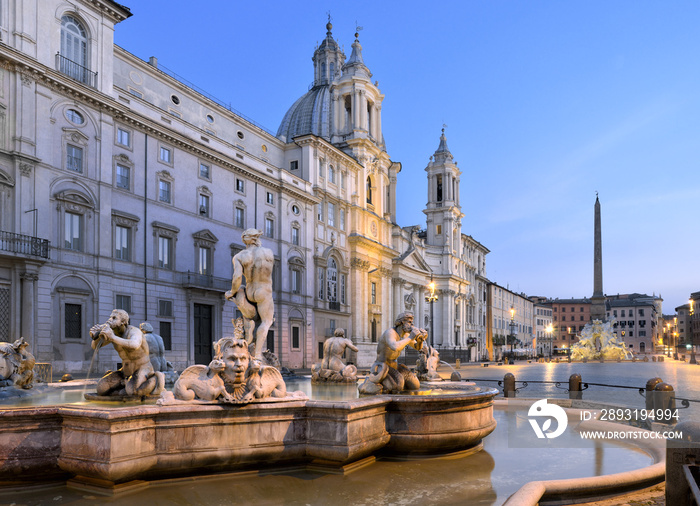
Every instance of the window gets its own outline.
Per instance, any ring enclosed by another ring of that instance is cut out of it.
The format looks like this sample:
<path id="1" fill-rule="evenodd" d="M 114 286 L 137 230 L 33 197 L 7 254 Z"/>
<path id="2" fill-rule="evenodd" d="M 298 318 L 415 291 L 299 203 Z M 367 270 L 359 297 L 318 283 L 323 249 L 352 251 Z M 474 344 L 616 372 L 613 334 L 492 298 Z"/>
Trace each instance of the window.
<path id="1" fill-rule="evenodd" d="M 270 192 L 266 192 L 266 200 L 267 204 L 273 205 L 274 203 L 274 195 Z"/>
<path id="2" fill-rule="evenodd" d="M 297 246 L 300 245 L 300 229 L 297 227 L 292 227 L 291 230 L 291 240 L 292 244 Z"/>
<path id="3" fill-rule="evenodd" d="M 323 203 L 319 203 L 317 206 L 317 220 L 319 221 L 323 221 Z"/>
<path id="4" fill-rule="evenodd" d="M 211 249 L 207 247 L 198 246 L 198 267 L 197 272 L 201 275 L 211 275 Z"/>
<path id="5" fill-rule="evenodd" d="M 368 176 L 366 182 L 366 201 L 368 204 L 372 204 L 372 183 L 371 178 L 372 177 Z"/>
<path id="6" fill-rule="evenodd" d="M 180 104 L 180 100 L 178 96 L 173 94 L 170 98 L 173 103 L 173 104 L 178 105 Z"/>
<path id="7" fill-rule="evenodd" d="M 172 269 L 172 240 L 170 237 L 160 236 L 158 238 L 158 267 L 165 269 Z"/>
<path id="8" fill-rule="evenodd" d="M 122 128 L 117 128 L 117 144 L 127 147 L 131 147 L 131 132 Z"/>
<path id="9" fill-rule="evenodd" d="M 210 179 L 210 166 L 204 163 L 200 163 L 199 173 L 200 177 L 206 179 Z"/>
<path id="10" fill-rule="evenodd" d="M 340 274 L 340 303 L 345 305 L 346 301 L 346 295 L 345 297 L 346 289 L 346 278 L 344 274 Z"/>
<path id="11" fill-rule="evenodd" d="M 117 294 L 115 297 L 115 309 L 120 309 L 125 311 L 130 314 L 132 310 L 131 303 L 131 296 L 127 295 L 123 295 Z"/>
<path id="12" fill-rule="evenodd" d="M 237 137 L 242 140 L 246 137 L 245 136 L 243 132 L 242 131 L 238 131 L 237 133 Z"/>
<path id="13" fill-rule="evenodd" d="M 561 310 L 562 312 L 566 312 L 566 307 L 562 307 Z"/>
<path id="14" fill-rule="evenodd" d="M 66 15 L 61 18 L 61 35 L 60 66 L 59 70 L 72 78 L 84 83 L 92 85 L 92 73 L 88 70 L 87 51 L 87 34 L 81 22 L 71 15 Z"/>
<path id="15" fill-rule="evenodd" d="M 207 195 L 199 194 L 199 215 L 206 217 L 210 217 L 210 197 Z"/>
<path id="16" fill-rule="evenodd" d="M 208 122 L 213 124 L 214 122 L 214 118 L 211 114 L 207 114 L 206 117 L 206 118 Z"/>
<path id="17" fill-rule="evenodd" d="M 235 210 L 235 226 L 242 229 L 245 228 L 245 211 L 244 209 L 240 207 L 236 207 Z"/>
<path id="18" fill-rule="evenodd" d="M 377 297 L 375 296 L 377 295 L 376 290 L 376 284 L 375 282 L 371 282 L 371 304 L 376 304 Z"/>
<path id="19" fill-rule="evenodd" d="M 131 257 L 131 228 L 120 225 L 115 226 L 115 258 L 121 260 L 130 261 Z"/>
<path id="20" fill-rule="evenodd" d="M 269 238 L 274 238 L 274 220 L 270 218 L 265 218 L 265 236 Z"/>
<path id="21" fill-rule="evenodd" d="M 340 208 L 339 211 L 339 226 L 340 230 L 345 230 L 345 212 L 344 208 Z"/>
<path id="22" fill-rule="evenodd" d="M 337 302 L 337 276 L 338 274 L 336 261 L 332 258 L 330 258 L 328 263 L 327 272 L 327 300 L 331 302 Z"/>
<path id="23" fill-rule="evenodd" d="M 70 144 L 66 144 L 66 168 L 79 173 L 83 173 L 83 148 Z"/>
<path id="24" fill-rule="evenodd" d="M 81 113 L 73 109 L 68 109 L 65 113 L 66 118 L 73 123 L 77 125 L 82 125 L 84 122 L 84 118 Z"/>
<path id="25" fill-rule="evenodd" d="M 443 198 L 443 191 L 442 176 L 438 175 L 437 178 L 436 197 L 436 201 L 438 202 L 442 202 Z"/>
<path id="26" fill-rule="evenodd" d="M 173 317 L 173 304 L 171 300 L 159 299 L 158 302 L 158 317 Z"/>
<path id="27" fill-rule="evenodd" d="M 640 309 L 642 308 L 638 309 L 639 316 L 644 316 L 644 309 Z"/>
<path id="28" fill-rule="evenodd" d="M 160 161 L 161 161 L 168 164 L 172 164 L 172 153 L 171 149 L 164 147 L 160 147 Z"/>
<path id="29" fill-rule="evenodd" d="M 244 194 L 245 188 L 244 180 L 240 179 L 236 179 L 236 191 Z"/>
<path id="30" fill-rule="evenodd" d="M 159 334 L 163 340 L 164 348 L 165 350 L 170 351 L 172 350 L 172 322 L 168 321 L 160 321 L 159 324 Z"/>
<path id="31" fill-rule="evenodd" d="M 324 162 L 320 162 L 319 165 L 319 178 L 324 178 Z"/>
<path id="32" fill-rule="evenodd" d="M 340 174 L 340 183 L 341 189 L 345 189 L 345 174 L 346 173 L 342 172 Z"/>
<path id="33" fill-rule="evenodd" d="M 66 211 L 64 221 L 64 248 L 74 250 L 81 251 L 83 246 L 82 235 L 82 215 Z"/>
<path id="34" fill-rule="evenodd" d="M 436 235 L 441 235 L 442 233 L 442 227 L 439 223 L 437 226 L 436 224 Z"/>
<path id="35" fill-rule="evenodd" d="M 82 339 L 82 304 L 73 304 L 65 303 L 64 308 L 65 317 L 64 324 L 64 334 L 66 339 Z"/>
<path id="36" fill-rule="evenodd" d="M 126 189 L 130 189 L 130 168 L 121 164 L 117 164 L 116 169 L 116 186 L 120 188 Z"/>
<path id="37" fill-rule="evenodd" d="M 293 204 L 291 209 L 293 214 L 298 216 L 300 213 L 300 208 L 295 204 Z"/>
<path id="38" fill-rule="evenodd" d="M 299 167 L 298 160 L 293 160 L 291 161 L 290 162 L 290 171 L 293 171 L 298 170 Z"/>
<path id="39" fill-rule="evenodd" d="M 169 203 L 171 203 L 171 184 L 169 181 L 159 180 L 159 201 Z"/>
<path id="40" fill-rule="evenodd" d="M 318 297 L 320 300 L 324 300 L 324 269 L 320 266 L 317 271 L 318 279 Z"/>
<path id="41" fill-rule="evenodd" d="M 330 183 L 335 184 L 336 184 L 336 175 L 334 167 L 331 165 L 329 165 L 328 172 L 328 178 Z"/>
<path id="42" fill-rule="evenodd" d="M 300 328 L 297 326 L 292 326 L 292 341 L 291 345 L 292 349 L 299 349 L 300 347 Z"/>
<path id="43" fill-rule="evenodd" d="M 335 206 L 334 204 L 329 202 L 327 205 L 328 217 L 327 222 L 329 226 L 335 226 Z"/>
<path id="44" fill-rule="evenodd" d="M 297 269 L 292 269 L 291 274 L 291 289 L 292 293 L 297 294 L 301 293 L 302 276 L 302 272 Z"/>

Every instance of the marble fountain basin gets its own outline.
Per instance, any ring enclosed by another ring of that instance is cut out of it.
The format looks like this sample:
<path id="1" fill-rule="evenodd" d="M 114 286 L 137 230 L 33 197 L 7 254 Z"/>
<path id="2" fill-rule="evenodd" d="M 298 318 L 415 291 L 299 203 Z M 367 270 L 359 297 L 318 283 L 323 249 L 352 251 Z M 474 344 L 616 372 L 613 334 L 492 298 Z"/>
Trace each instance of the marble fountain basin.
<path id="1" fill-rule="evenodd" d="M 286 466 L 296 466 L 341 473 L 373 461 L 377 455 L 430 455 L 481 449 L 482 440 L 496 428 L 492 402 L 498 390 L 456 383 L 442 383 L 439 391 L 427 391 L 425 395 L 383 395 L 339 401 L 302 398 L 266 399 L 245 405 L 204 404 L 184 404 L 167 406 L 147 405 L 115 407 L 98 404 L 0 408 L 0 481 L 4 486 L 68 480 L 69 486 L 95 488 L 110 493 L 129 490 L 144 480 Z"/>

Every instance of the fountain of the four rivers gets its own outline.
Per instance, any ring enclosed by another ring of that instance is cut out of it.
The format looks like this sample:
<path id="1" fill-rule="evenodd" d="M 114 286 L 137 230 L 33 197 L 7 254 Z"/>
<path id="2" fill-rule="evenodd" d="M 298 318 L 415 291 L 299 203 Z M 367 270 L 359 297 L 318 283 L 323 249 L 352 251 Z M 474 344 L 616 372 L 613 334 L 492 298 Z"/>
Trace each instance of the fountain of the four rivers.
<path id="1" fill-rule="evenodd" d="M 585 480 L 628 474 L 623 488 L 642 488 L 663 480 L 663 451 L 655 444 L 619 445 L 605 440 L 582 442 L 576 431 L 602 422 L 574 423 L 580 411 L 567 409 L 569 427 L 556 445 L 539 442 L 528 426 L 528 403 L 494 399 L 499 390 L 462 381 L 420 381 L 416 372 L 396 361 L 406 345 L 422 350 L 427 333 L 413 325 L 413 314 L 402 312 L 378 340 L 377 358 L 367 375 L 358 382 L 357 369 L 342 362 L 343 351 L 354 344 L 341 333 L 328 340 L 323 362 L 312 368 L 312 380 L 286 380 L 260 347 L 272 317 L 271 252 L 259 244 L 259 231 L 249 230 L 243 234 L 247 248 L 234 257 L 234 275 L 227 299 L 234 301 L 244 317 L 234 322 L 234 335 L 217 341 L 212 363 L 194 365 L 183 371 L 171 389 L 164 389 L 165 377 L 150 358 L 146 329 L 130 326 L 127 313 L 115 310 L 107 322 L 90 329 L 96 354 L 102 346 L 114 346 L 122 359 L 123 367 L 102 377 L 86 400 L 54 401 L 44 395 L 50 389 L 62 397 L 67 389 L 48 386 L 34 388 L 36 395 L 27 397 L 28 376 L 34 361 L 22 340 L 5 347 L 0 370 L 5 385 L 0 408 L 0 502 L 31 504 L 91 501 L 153 502 L 219 503 L 227 496 L 234 502 L 321 504 L 336 500 L 347 502 L 413 503 L 429 501 L 439 503 L 499 504 L 529 481 L 558 479 L 567 490 L 588 490 L 588 496 L 617 490 L 612 486 L 598 490 Z M 436 378 L 434 350 L 426 348 L 422 373 Z M 598 351 L 617 344 L 593 339 L 590 344 Z"/>

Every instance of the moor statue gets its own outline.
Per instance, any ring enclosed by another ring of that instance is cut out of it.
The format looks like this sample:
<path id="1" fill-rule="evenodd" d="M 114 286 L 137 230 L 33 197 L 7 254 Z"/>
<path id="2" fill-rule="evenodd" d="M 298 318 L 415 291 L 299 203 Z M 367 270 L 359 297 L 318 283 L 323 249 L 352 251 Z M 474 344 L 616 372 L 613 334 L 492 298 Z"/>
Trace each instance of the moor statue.
<path id="1" fill-rule="evenodd" d="M 28 344 L 24 338 L 25 337 L 21 337 L 13 343 L 0 343 L 0 387 L 9 386 L 13 385 L 25 389 L 31 389 L 33 386 L 33 370 L 35 363 L 35 357 L 27 350 Z"/>
<path id="2" fill-rule="evenodd" d="M 273 251 L 262 246 L 260 239 L 262 231 L 254 229 L 248 229 L 241 235 L 246 249 L 236 254 L 232 259 L 233 271 L 231 290 L 225 293 L 226 299 L 234 301 L 242 315 L 245 332 L 245 338 L 249 347 L 254 348 L 254 357 L 259 360 L 263 357 L 263 347 L 270 327 L 274 319 L 274 304 L 272 296 L 272 271 L 274 263 Z M 245 278 L 245 286 L 241 285 Z"/>

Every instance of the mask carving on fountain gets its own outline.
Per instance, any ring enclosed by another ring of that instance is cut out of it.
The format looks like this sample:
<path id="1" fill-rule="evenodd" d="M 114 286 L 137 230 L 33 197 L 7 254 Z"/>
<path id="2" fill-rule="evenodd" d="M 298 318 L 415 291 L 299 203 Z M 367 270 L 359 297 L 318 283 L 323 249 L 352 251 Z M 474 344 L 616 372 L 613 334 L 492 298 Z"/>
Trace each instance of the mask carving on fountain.
<path id="1" fill-rule="evenodd" d="M 311 369 L 312 373 L 312 382 L 323 382 L 352 383 L 357 381 L 357 370 L 356 366 L 351 364 L 346 365 L 343 360 L 343 356 L 346 350 L 349 349 L 355 352 L 359 351 L 349 338 L 345 338 L 345 331 L 342 329 L 335 329 L 334 336 L 326 340 L 323 347 L 323 358 L 321 363 L 314 364 Z"/>
<path id="2" fill-rule="evenodd" d="M 208 366 L 200 365 L 191 366 L 184 370 L 176 382 L 172 392 L 166 391 L 161 394 L 158 404 L 165 405 L 191 401 L 201 403 L 216 402 L 221 403 L 244 404 L 260 399 L 288 397 L 285 383 L 280 372 L 274 367 L 263 364 L 250 355 L 246 339 L 244 339 L 244 320 L 239 318 L 234 321 L 234 336 L 222 338 L 214 344 L 215 358 Z M 298 397 L 304 395 L 296 392 L 291 396 Z"/>
<path id="3" fill-rule="evenodd" d="M 33 385 L 35 358 L 27 349 L 28 345 L 24 337 L 21 337 L 13 343 L 0 343 L 0 387 L 15 386 L 24 389 L 31 389 Z"/>

